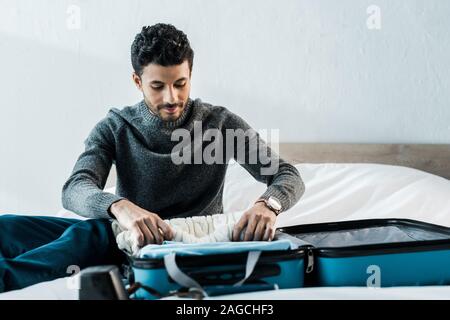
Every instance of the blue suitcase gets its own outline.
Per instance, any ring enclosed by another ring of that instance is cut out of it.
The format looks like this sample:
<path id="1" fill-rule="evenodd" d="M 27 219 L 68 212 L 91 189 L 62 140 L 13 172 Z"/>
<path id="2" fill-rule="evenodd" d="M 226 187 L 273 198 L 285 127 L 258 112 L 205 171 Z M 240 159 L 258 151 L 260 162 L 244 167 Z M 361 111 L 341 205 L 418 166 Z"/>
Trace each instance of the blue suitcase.
<path id="1" fill-rule="evenodd" d="M 213 249 L 200 255 L 194 250 L 197 245 L 172 244 L 180 250 L 173 251 L 167 245 L 157 246 L 147 246 L 147 252 L 140 258 L 130 258 L 133 276 L 132 283 L 138 287 L 131 298 L 138 299 L 155 299 L 172 295 L 182 296 L 197 297 L 197 293 L 201 297 L 243 292 L 274 289 L 279 288 L 296 288 L 304 286 L 305 250 L 301 247 L 296 246 L 292 249 L 292 243 L 286 240 L 267 242 L 238 242 L 205 244 Z M 290 243 L 282 249 L 277 245 L 281 243 Z M 167 252 L 158 253 L 158 248 Z"/>
<path id="2" fill-rule="evenodd" d="M 309 249 L 305 249 L 311 261 L 310 267 L 306 272 L 306 286 L 360 286 L 379 287 L 429 285 L 450 285 L 450 228 L 406 219 L 373 219 L 330 223 L 326 223 L 294 226 L 281 229 L 278 238 L 286 238 L 297 241 L 305 247 L 309 245 Z"/>

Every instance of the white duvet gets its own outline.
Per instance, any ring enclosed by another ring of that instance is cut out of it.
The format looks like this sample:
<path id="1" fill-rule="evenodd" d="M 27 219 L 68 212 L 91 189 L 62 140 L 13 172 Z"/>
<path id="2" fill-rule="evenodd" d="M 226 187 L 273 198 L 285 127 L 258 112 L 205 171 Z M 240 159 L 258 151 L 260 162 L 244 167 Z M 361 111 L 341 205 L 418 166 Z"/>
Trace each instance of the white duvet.
<path id="1" fill-rule="evenodd" d="M 450 227 L 450 181 L 443 178 L 410 168 L 393 166 L 370 164 L 298 164 L 297 168 L 301 174 L 306 186 L 305 194 L 295 206 L 278 217 L 277 227 L 293 225 L 337 221 L 379 218 L 407 218 Z M 450 299 L 450 286 L 440 286 L 438 287 L 419 287 L 385 288 L 378 289 L 345 287 L 337 288 L 308 288 L 280 290 L 268 293 L 260 292 L 229 296 L 241 299 L 303 299 L 307 298 L 320 299 L 436 299 Z M 254 202 L 264 191 L 266 186 L 256 181 L 239 164 L 230 164 L 225 183 L 224 196 L 224 212 L 242 211 L 251 207 Z M 0 299 L 76 299 L 78 293 L 71 278 L 64 278 L 1 294 Z M 62 209 L 57 216 L 81 218 Z"/>
<path id="2" fill-rule="evenodd" d="M 304 195 L 294 207 L 278 216 L 277 227 L 283 227 L 292 225 L 350 220 L 380 218 L 406 218 L 443 225 L 450 227 L 450 181 L 446 179 L 414 169 L 404 167 L 373 164 L 300 164 L 296 166 L 305 182 L 306 190 Z M 224 193 L 224 211 L 239 211 L 250 207 L 255 199 L 264 191 L 265 186 L 257 182 L 239 165 L 233 164 L 227 178 Z"/>

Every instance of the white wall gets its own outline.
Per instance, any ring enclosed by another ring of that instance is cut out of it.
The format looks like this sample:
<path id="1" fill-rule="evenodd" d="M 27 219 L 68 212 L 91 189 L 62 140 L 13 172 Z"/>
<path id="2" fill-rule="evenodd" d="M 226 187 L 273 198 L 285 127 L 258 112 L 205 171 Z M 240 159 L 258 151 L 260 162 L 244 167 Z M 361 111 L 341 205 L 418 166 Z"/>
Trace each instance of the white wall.
<path id="1" fill-rule="evenodd" d="M 0 212 L 39 214 L 54 214 L 60 207 L 60 191 L 83 147 L 83 142 L 90 130 L 106 113 L 111 106 L 119 107 L 137 102 L 141 96 L 131 83 L 130 44 L 142 26 L 160 22 L 170 22 L 187 33 L 195 52 L 192 97 L 200 97 L 205 101 L 226 106 L 243 117 L 256 128 L 280 128 L 281 141 L 316 142 L 447 143 L 450 139 L 449 81 L 450 77 L 450 0 L 347 0 L 343 1 L 323 0 L 270 0 L 122 1 L 0 0 Z M 381 29 L 369 29 L 367 7 L 377 5 L 381 11 Z M 76 13 L 67 11 L 72 4 L 80 7 L 80 28 L 76 29 Z"/>

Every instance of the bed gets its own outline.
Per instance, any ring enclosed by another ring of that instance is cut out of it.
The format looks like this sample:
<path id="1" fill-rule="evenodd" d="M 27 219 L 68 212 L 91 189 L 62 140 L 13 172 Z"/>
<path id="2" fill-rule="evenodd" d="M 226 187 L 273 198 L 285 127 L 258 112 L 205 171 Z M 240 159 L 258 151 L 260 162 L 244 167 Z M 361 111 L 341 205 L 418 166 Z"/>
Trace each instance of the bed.
<path id="1" fill-rule="evenodd" d="M 277 146 L 281 155 L 296 166 L 305 181 L 306 191 L 299 203 L 279 216 L 276 226 L 281 227 L 300 224 L 377 218 L 407 218 L 446 226 L 450 228 L 450 145 L 362 144 L 310 144 L 286 143 Z M 272 300 L 281 299 L 450 299 L 450 286 L 430 286 L 426 287 L 402 287 L 380 288 L 350 287 L 332 287 L 289 289 L 238 294 L 217 297 L 213 299 L 268 299 Z M 232 162 L 227 173 L 224 192 L 224 212 L 248 209 L 266 187 L 257 182 L 238 164 Z M 61 299 L 72 300 L 78 297 L 76 278 L 68 277 L 34 285 L 23 289 L 0 294 L 0 299 Z M 114 193 L 114 169 L 107 183 L 108 190 Z M 73 217 L 73 213 L 61 210 L 57 216 Z"/>

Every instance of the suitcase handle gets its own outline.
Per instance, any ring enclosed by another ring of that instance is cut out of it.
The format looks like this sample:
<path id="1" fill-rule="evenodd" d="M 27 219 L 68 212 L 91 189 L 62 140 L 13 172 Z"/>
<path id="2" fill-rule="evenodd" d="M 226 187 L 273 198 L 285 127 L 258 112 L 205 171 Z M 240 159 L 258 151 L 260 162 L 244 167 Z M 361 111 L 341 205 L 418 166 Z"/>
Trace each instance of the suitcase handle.
<path id="1" fill-rule="evenodd" d="M 200 290 L 207 296 L 206 292 L 198 282 L 183 272 L 178 266 L 176 262 L 176 253 L 172 253 L 164 256 L 164 264 L 167 271 L 170 277 L 177 283 L 183 287 L 190 288 L 195 288 Z M 254 270 L 257 263 L 261 254 L 261 251 L 249 251 L 247 258 L 244 278 L 231 286 L 238 287 L 243 285 L 244 283 L 250 276 Z"/>

